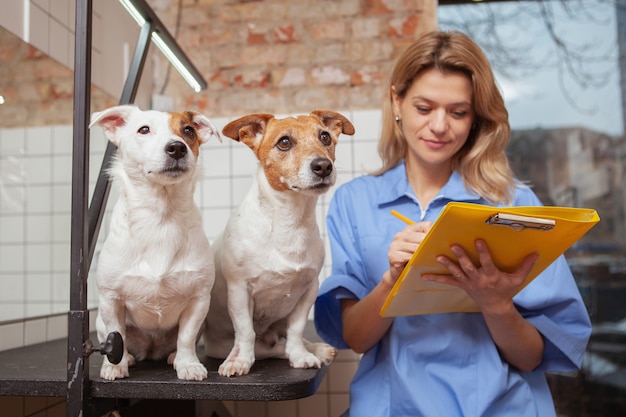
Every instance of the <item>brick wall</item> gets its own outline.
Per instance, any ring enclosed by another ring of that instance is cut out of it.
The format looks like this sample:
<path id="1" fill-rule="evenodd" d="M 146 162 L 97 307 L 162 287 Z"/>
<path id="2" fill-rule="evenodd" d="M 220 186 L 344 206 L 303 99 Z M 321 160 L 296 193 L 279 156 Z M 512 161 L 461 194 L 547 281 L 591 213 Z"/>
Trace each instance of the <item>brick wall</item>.
<path id="1" fill-rule="evenodd" d="M 437 0 L 183 0 L 177 32 L 178 0 L 148 0 L 152 6 L 209 83 L 209 89 L 195 94 L 173 70 L 167 78 L 163 63 L 154 69 L 154 92 L 172 96 L 175 108 L 192 108 L 213 116 L 230 116 L 254 112 L 287 113 L 308 112 L 316 108 L 347 109 L 351 110 L 380 108 L 383 91 L 391 65 L 400 52 L 420 34 L 436 28 Z"/>

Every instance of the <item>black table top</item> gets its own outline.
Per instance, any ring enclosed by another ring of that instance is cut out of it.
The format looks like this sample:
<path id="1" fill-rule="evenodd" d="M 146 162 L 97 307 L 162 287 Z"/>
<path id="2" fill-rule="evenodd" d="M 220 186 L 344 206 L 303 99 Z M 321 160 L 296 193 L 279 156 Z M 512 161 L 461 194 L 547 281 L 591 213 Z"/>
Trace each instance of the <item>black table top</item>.
<path id="1" fill-rule="evenodd" d="M 90 377 L 90 392 L 92 398 L 167 399 L 244 400 L 261 401 L 297 399 L 315 394 L 327 370 L 325 366 L 320 369 L 295 369 L 290 367 L 287 360 L 276 359 L 260 360 L 255 363 L 248 375 L 233 377 L 222 377 L 216 372 L 222 360 L 205 357 L 202 347 L 198 347 L 198 355 L 209 372 L 208 378 L 203 381 L 189 381 L 179 380 L 172 366 L 163 361 L 148 361 L 140 362 L 129 369 L 130 377 L 113 381 L 102 380 L 99 376 L 99 371 L 103 358 L 96 352 L 89 357 Z M 59 340 L 0 352 L 0 395 L 29 396 L 48 396 L 65 397 L 67 393 L 67 339 Z M 96 340 L 94 334 L 92 340 Z"/>

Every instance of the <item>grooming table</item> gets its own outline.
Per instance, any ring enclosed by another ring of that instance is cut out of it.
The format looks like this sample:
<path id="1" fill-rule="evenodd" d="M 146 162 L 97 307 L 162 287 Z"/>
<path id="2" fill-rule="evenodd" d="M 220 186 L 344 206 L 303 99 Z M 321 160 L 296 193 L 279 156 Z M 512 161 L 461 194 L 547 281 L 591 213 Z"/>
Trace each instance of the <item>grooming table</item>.
<path id="1" fill-rule="evenodd" d="M 327 370 L 326 365 L 319 369 L 295 369 L 290 367 L 287 360 L 273 359 L 256 361 L 248 375 L 227 378 L 218 375 L 217 370 L 222 360 L 206 357 L 202 346 L 198 347 L 198 355 L 209 372 L 208 378 L 203 381 L 186 381 L 177 379 L 174 369 L 164 361 L 143 361 L 130 368 L 130 377 L 113 381 L 103 380 L 98 376 L 103 357 L 95 353 L 89 358 L 90 376 L 89 390 L 91 402 L 98 406 L 99 400 L 197 400 L 226 401 L 264 401 L 291 400 L 306 397 L 315 394 Z M 0 352 L 0 395 L 16 396 L 66 397 L 68 384 L 67 379 L 67 339 L 62 339 L 54 341 Z M 90 334 L 91 340 L 96 341 L 96 334 Z M 222 416 L 224 412 L 212 414 Z"/>

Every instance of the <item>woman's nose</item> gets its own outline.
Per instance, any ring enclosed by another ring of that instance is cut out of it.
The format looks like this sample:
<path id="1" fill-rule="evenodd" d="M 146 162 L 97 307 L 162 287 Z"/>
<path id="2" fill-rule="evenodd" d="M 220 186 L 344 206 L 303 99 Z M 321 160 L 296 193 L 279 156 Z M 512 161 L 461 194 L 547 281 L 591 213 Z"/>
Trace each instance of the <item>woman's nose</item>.
<path id="1" fill-rule="evenodd" d="M 444 133 L 447 128 L 447 117 L 445 111 L 436 111 L 431 114 L 432 116 L 430 120 L 429 126 L 432 132 L 436 134 L 440 134 Z"/>

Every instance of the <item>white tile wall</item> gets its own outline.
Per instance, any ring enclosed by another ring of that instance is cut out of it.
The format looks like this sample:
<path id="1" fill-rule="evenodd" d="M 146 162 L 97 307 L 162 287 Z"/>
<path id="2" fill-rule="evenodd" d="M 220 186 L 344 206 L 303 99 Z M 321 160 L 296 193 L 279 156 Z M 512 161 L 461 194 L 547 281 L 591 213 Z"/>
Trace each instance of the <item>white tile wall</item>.
<path id="1" fill-rule="evenodd" d="M 24 31 L 24 21 L 23 17 L 24 11 L 24 6 L 23 1 L 10 0 L 2 3 L 2 12 L 0 15 L 0 25 L 4 27 L 13 33 L 23 37 Z"/>
<path id="2" fill-rule="evenodd" d="M 15 129 L 0 129 L 0 186 L 2 193 L 0 200 L 0 322 L 4 322 L 29 317 L 67 312 L 69 300 L 69 269 L 71 202 L 71 146 L 72 126 L 50 126 Z M 93 131 L 92 136 L 92 163 L 95 173 L 99 168 L 105 142 L 101 131 Z M 93 306 L 97 299 L 95 289 L 90 291 L 90 301 Z M 95 184 L 95 176 L 91 176 L 91 185 Z"/>

